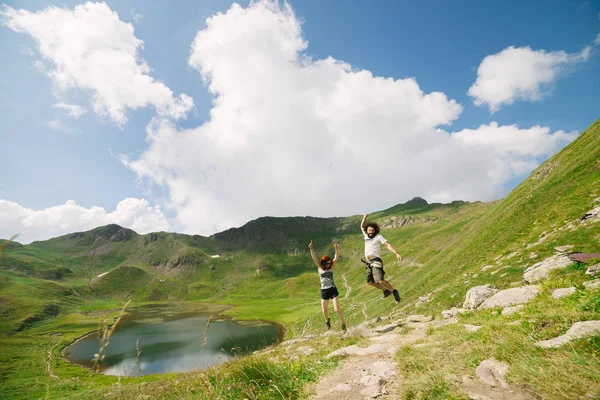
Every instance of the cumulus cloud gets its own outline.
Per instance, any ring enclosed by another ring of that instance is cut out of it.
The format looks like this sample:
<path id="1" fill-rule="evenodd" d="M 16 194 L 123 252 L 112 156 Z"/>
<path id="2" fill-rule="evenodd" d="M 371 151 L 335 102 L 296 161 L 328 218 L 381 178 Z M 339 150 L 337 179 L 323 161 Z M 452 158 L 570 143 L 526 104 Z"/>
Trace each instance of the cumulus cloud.
<path id="1" fill-rule="evenodd" d="M 126 123 L 126 110 L 154 106 L 159 115 L 177 119 L 185 117 L 193 107 L 193 99 L 183 93 L 176 98 L 169 88 L 149 75 L 151 71 L 146 62 L 138 57 L 138 52 L 144 42 L 135 36 L 133 26 L 120 20 L 117 13 L 104 3 L 87 2 L 71 9 L 49 6 L 41 11 L 35 12 L 4 6 L 0 13 L 3 22 L 12 30 L 28 34 L 37 42 L 39 52 L 45 61 L 43 67 L 57 88 L 63 91 L 74 88 L 88 90 L 92 93 L 92 109 L 100 115 L 107 116 L 120 125 Z"/>
<path id="2" fill-rule="evenodd" d="M 552 90 L 554 83 L 568 72 L 570 68 L 589 59 L 592 46 L 587 46 L 580 53 L 570 54 L 563 51 L 549 52 L 542 50 L 533 50 L 529 47 L 517 47 L 511 46 L 498 53 L 486 56 L 478 67 L 476 81 L 469 89 L 468 94 L 472 97 L 475 104 L 479 106 L 487 105 L 491 113 L 498 111 L 503 104 L 513 104 L 516 100 L 530 101 L 537 101 Z"/>
<path id="3" fill-rule="evenodd" d="M 65 204 L 40 210 L 33 210 L 22 206 L 16 203 L 5 200 L 0 200 L 0 238 L 7 238 L 15 234 L 19 234 L 18 241 L 22 243 L 29 243 L 33 241 L 46 239 L 77 231 L 83 231 L 107 224 L 114 223 L 132 229 L 141 234 L 156 231 L 165 231 L 169 229 L 169 224 L 166 218 L 158 206 L 152 207 L 146 199 L 127 198 L 119 202 L 115 210 L 109 213 L 102 207 L 86 208 L 78 205 L 73 200 L 69 200 Z"/>
<path id="4" fill-rule="evenodd" d="M 68 115 L 76 119 L 80 118 L 80 117 L 88 111 L 85 108 L 78 105 L 69 104 L 63 103 L 58 103 L 53 106 L 60 109 L 66 111 Z"/>
<path id="5" fill-rule="evenodd" d="M 242 224 L 260 216 L 314 215 L 321 216 L 349 215 L 382 209 L 420 195 L 430 201 L 473 200 L 492 200 L 505 194 L 503 185 L 515 177 L 528 173 L 543 159 L 574 139 L 576 133 L 552 132 L 544 127 L 520 128 L 516 126 L 485 125 L 476 129 L 450 133 L 441 128 L 450 125 L 462 112 L 462 106 L 441 92 L 424 93 L 414 78 L 396 79 L 379 77 L 333 58 L 314 60 L 304 53 L 308 45 L 302 35 L 301 25 L 289 6 L 262 0 L 244 8 L 235 4 L 226 12 L 211 17 L 192 43 L 189 65 L 198 70 L 214 98 L 209 120 L 198 128 L 182 129 L 169 120 L 155 118 L 147 128 L 148 148 L 138 159 L 122 156 L 122 162 L 140 176 L 167 188 L 168 206 L 176 212 L 176 223 L 184 232 L 208 234 Z"/>

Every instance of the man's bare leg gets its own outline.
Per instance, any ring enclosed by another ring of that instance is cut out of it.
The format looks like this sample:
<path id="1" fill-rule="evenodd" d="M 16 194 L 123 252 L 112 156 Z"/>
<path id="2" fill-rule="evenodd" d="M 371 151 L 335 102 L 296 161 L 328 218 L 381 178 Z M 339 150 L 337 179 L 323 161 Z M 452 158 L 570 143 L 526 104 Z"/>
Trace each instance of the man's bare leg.
<path id="1" fill-rule="evenodd" d="M 370 285 L 379 289 L 383 291 L 387 287 L 385 287 L 380 284 L 373 282 L 366 282 Z"/>
<path id="2" fill-rule="evenodd" d="M 377 284 L 380 285 L 376 287 L 381 287 L 385 288 L 381 290 L 388 289 L 391 291 L 395 290 L 394 289 L 394 287 L 388 282 L 384 280 L 382 280 Z"/>

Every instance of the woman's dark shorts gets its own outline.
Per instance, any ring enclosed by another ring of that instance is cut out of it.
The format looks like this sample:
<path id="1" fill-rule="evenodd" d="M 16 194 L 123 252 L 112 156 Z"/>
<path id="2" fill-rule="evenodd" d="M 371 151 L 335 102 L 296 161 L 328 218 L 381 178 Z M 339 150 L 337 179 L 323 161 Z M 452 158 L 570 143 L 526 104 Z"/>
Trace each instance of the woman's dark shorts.
<path id="1" fill-rule="evenodd" d="M 383 280 L 384 280 L 385 272 L 383 268 L 383 263 L 380 258 L 376 258 L 371 260 L 369 265 L 365 268 L 367 282 L 371 282 L 378 283 Z"/>
<path id="2" fill-rule="evenodd" d="M 335 285 L 333 287 L 325 289 L 321 289 L 321 299 L 325 300 L 329 300 L 335 298 L 340 295 Z"/>

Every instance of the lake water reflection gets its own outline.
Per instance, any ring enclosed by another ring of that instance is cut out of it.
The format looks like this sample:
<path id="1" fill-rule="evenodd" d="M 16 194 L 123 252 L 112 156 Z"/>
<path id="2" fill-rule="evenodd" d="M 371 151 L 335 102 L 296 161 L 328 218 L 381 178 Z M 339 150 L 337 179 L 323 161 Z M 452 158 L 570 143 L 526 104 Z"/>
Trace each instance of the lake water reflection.
<path id="1" fill-rule="evenodd" d="M 172 372 L 181 372 L 207 368 L 228 360 L 239 354 L 251 352 L 277 342 L 282 338 L 283 332 L 281 326 L 261 321 L 236 321 L 216 314 L 224 309 L 212 306 L 182 310 L 177 306 L 153 305 L 130 310 L 130 314 L 121 319 L 104 353 L 105 357 L 101 367 L 101 373 L 109 375 L 123 375 L 130 376 Z M 70 361 L 88 367 L 92 367 L 92 360 L 100 347 L 98 334 L 91 334 L 65 348 L 63 355 Z M 203 347 L 203 335 L 206 330 L 206 343 Z M 141 354 L 137 357 L 136 340 Z M 207 331 L 206 328 L 209 317 L 211 321 Z"/>

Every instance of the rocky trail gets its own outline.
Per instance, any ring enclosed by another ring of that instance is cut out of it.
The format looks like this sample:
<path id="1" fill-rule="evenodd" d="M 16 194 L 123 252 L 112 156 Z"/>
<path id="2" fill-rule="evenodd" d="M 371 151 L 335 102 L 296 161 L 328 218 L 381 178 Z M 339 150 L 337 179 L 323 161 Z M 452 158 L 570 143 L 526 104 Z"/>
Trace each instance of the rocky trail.
<path id="1" fill-rule="evenodd" d="M 472 287 L 466 294 L 462 308 L 453 308 L 441 312 L 442 319 L 434 320 L 434 316 L 416 315 L 406 316 L 406 305 L 388 317 L 372 318 L 360 325 L 350 328 L 346 333 L 329 331 L 319 335 L 310 335 L 282 343 L 286 350 L 286 357 L 293 359 L 318 351 L 309 345 L 315 342 L 310 339 L 331 336 L 338 336 L 343 339 L 356 338 L 359 344 L 338 348 L 324 358 L 343 357 L 337 368 L 324 376 L 308 389 L 309 400 L 328 398 L 347 400 L 372 399 L 396 399 L 402 396 L 403 377 L 398 365 L 402 361 L 395 357 L 400 347 L 411 346 L 417 348 L 441 344 L 428 342 L 426 338 L 428 331 L 442 328 L 447 325 L 460 324 L 456 315 L 500 308 L 502 317 L 518 313 L 524 305 L 538 296 L 542 289 L 537 283 L 547 278 L 549 270 L 564 268 L 570 263 L 563 260 L 567 255 L 557 248 L 557 254 L 537 263 L 524 271 L 522 286 L 500 290 L 489 284 Z M 539 395 L 522 385 L 508 383 L 506 377 L 511 366 L 492 357 L 478 363 L 474 376 L 450 377 L 466 398 L 481 400 L 527 400 L 542 399 Z M 532 344 L 541 348 L 554 348 L 566 345 L 573 340 L 600 335 L 600 321 L 580 321 L 575 323 L 562 335 Z M 596 290 L 600 285 L 600 279 L 593 279 L 600 275 L 600 264 L 590 266 L 586 272 L 592 279 L 583 284 L 585 290 Z M 567 297 L 574 293 L 574 288 L 556 289 L 551 296 L 556 299 Z M 351 304 L 348 311 L 358 307 L 367 319 L 365 303 Z M 462 324 L 467 332 L 475 332 L 482 327 L 474 325 Z M 428 301 L 430 295 L 420 297 L 419 302 Z"/>

